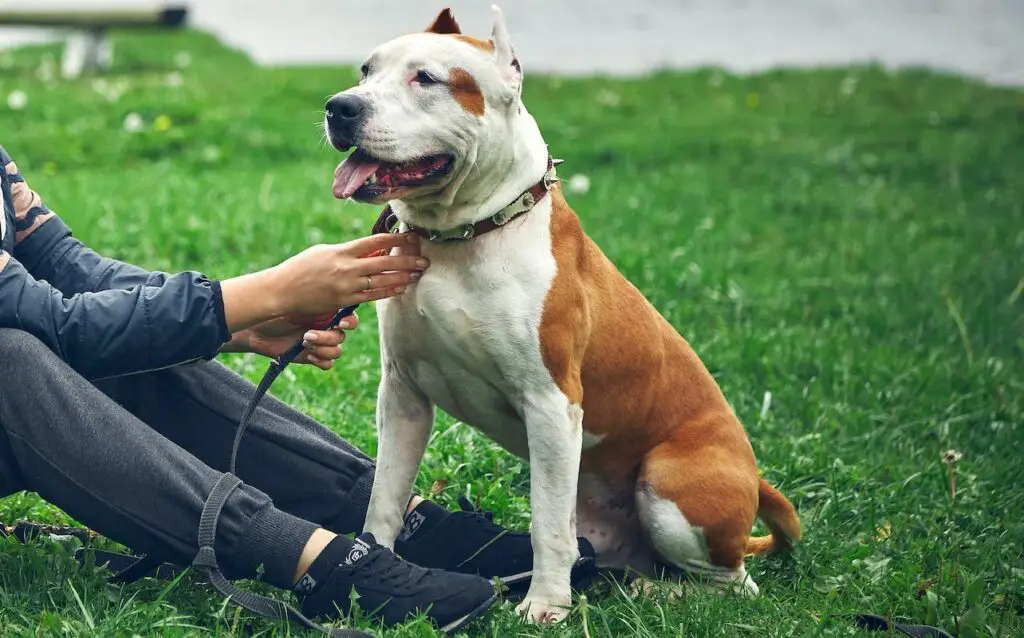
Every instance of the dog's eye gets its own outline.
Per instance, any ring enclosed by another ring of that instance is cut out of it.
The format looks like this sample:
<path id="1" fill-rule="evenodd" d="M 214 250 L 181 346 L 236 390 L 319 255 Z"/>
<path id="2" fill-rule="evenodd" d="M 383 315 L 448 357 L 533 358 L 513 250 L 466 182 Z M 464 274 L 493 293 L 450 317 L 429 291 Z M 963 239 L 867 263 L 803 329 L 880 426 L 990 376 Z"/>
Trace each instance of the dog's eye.
<path id="1" fill-rule="evenodd" d="M 363 64 L 360 69 L 360 73 L 361 77 L 365 79 L 369 72 L 369 68 L 368 64 Z"/>
<path id="2" fill-rule="evenodd" d="M 426 71 L 421 70 L 416 74 L 415 79 L 417 83 L 424 86 L 438 83 L 438 81 Z"/>

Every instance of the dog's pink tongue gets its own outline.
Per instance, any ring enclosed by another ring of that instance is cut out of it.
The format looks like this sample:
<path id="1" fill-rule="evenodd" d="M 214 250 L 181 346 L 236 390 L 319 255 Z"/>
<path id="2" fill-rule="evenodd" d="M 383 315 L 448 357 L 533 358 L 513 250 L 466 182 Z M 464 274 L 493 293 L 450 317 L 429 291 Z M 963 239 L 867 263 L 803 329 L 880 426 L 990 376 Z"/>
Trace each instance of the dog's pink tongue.
<path id="1" fill-rule="evenodd" d="M 346 199 L 352 196 L 362 185 L 380 166 L 379 162 L 364 160 L 358 152 L 351 155 L 337 167 L 333 187 L 333 195 L 339 199 Z"/>

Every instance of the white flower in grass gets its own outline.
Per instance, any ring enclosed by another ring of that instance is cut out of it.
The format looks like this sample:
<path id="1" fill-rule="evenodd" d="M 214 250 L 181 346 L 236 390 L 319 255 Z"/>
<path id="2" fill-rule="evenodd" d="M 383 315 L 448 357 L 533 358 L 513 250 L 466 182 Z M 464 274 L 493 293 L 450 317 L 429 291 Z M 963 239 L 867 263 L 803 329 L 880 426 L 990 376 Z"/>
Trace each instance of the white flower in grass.
<path id="1" fill-rule="evenodd" d="M 944 463 L 948 465 L 954 465 L 963 457 L 962 453 L 954 449 L 950 449 L 942 453 L 942 458 Z"/>
<path id="2" fill-rule="evenodd" d="M 214 162 L 218 161 L 221 157 L 221 150 L 217 146 L 209 145 L 202 150 L 203 159 L 208 162 Z"/>
<path id="3" fill-rule="evenodd" d="M 589 177 L 584 174 L 575 174 L 568 181 L 568 188 L 570 192 L 583 194 L 589 191 L 591 185 Z"/>
<path id="4" fill-rule="evenodd" d="M 121 96 L 127 88 L 127 82 L 121 81 L 116 83 L 110 82 L 102 78 L 98 78 L 92 82 L 91 87 L 93 91 L 100 95 L 110 102 L 116 102 Z"/>
<path id="5" fill-rule="evenodd" d="M 130 113 L 125 118 L 123 126 L 126 131 L 130 133 L 136 133 L 141 131 L 144 127 L 144 122 L 141 116 L 136 113 Z"/>
<path id="6" fill-rule="evenodd" d="M 24 109 L 27 105 L 28 101 L 28 96 L 23 90 L 14 90 L 7 95 L 7 103 L 9 108 L 16 111 Z"/>
<path id="7" fill-rule="evenodd" d="M 174 60 L 175 65 L 180 68 L 187 68 L 191 63 L 191 57 L 189 53 L 184 51 L 176 53 Z"/>
<path id="8" fill-rule="evenodd" d="M 599 103 L 605 106 L 611 107 L 615 107 L 619 106 L 621 102 L 621 98 L 618 93 L 608 90 L 601 90 L 596 97 L 596 98 Z"/>
<path id="9" fill-rule="evenodd" d="M 857 90 L 858 78 L 851 76 L 847 76 L 840 82 L 840 93 L 844 96 L 850 96 Z"/>
<path id="10" fill-rule="evenodd" d="M 51 59 L 43 59 L 36 72 L 37 78 L 44 83 L 52 83 L 56 78 L 56 63 Z"/>
<path id="11" fill-rule="evenodd" d="M 179 72 L 175 71 L 167 75 L 165 82 L 167 87 L 176 88 L 182 86 L 183 82 L 183 75 Z"/>

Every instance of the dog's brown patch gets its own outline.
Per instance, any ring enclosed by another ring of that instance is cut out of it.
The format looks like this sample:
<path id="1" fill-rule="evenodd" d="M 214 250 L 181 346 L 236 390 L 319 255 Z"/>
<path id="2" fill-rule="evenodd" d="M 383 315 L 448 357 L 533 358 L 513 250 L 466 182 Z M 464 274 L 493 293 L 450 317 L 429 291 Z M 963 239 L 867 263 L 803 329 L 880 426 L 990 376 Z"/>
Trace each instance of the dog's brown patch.
<path id="1" fill-rule="evenodd" d="M 432 24 L 428 27 L 427 32 L 442 34 L 460 34 L 461 30 L 450 9 L 445 7 L 437 16 Z"/>
<path id="2" fill-rule="evenodd" d="M 426 32 L 444 35 L 449 35 L 469 45 L 487 52 L 493 52 L 495 47 L 493 41 L 485 40 L 462 34 L 460 26 L 455 19 L 449 7 L 440 12 L 431 25 L 427 28 Z"/>
<path id="3" fill-rule="evenodd" d="M 457 67 L 452 69 L 449 75 L 449 89 L 453 97 L 466 112 L 481 117 L 485 111 L 485 102 L 483 94 L 477 82 L 469 72 L 462 68 Z"/>
<path id="4" fill-rule="evenodd" d="M 586 248 L 582 231 L 576 218 L 559 192 L 560 186 L 556 186 L 549 192 L 552 199 L 552 215 L 550 226 L 552 249 L 556 264 L 556 273 L 544 305 L 539 332 L 542 358 L 553 379 L 572 404 L 580 405 L 583 401 L 583 392 L 581 364 L 591 329 L 591 319 L 584 296 L 581 267 L 584 261 L 582 253 Z"/>
<path id="5" fill-rule="evenodd" d="M 552 190 L 551 241 L 557 271 L 546 299 L 539 329 L 541 353 L 551 377 L 572 403 L 583 405 L 585 431 L 603 437 L 598 444 L 582 452 L 581 470 L 613 483 L 648 482 L 662 498 L 672 500 L 692 525 L 704 527 L 713 564 L 734 568 L 741 561 L 758 504 L 759 481 L 753 451 L 745 433 L 716 382 L 692 348 L 584 233 L 578 219 L 566 202 L 559 187 Z"/>

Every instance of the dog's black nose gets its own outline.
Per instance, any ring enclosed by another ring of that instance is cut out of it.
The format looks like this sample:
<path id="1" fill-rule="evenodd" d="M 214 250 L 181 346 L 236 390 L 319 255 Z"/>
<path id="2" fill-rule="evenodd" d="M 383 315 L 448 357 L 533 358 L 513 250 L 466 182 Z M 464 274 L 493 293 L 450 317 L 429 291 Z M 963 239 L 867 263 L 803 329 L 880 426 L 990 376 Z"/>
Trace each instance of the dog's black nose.
<path id="1" fill-rule="evenodd" d="M 332 124 L 343 125 L 347 121 L 357 120 L 361 118 L 366 109 L 366 103 L 362 98 L 352 95 L 340 94 L 331 98 L 326 105 L 326 115 Z"/>
<path id="2" fill-rule="evenodd" d="M 344 151 L 357 144 L 357 137 L 364 120 L 369 110 L 367 101 L 357 96 L 348 94 L 337 94 L 326 103 L 326 119 L 328 136 L 332 144 L 339 150 Z"/>

